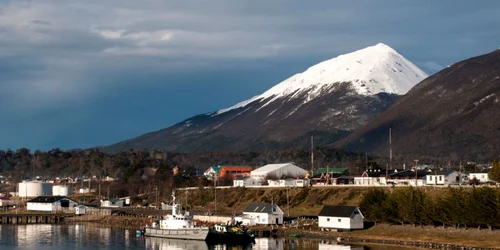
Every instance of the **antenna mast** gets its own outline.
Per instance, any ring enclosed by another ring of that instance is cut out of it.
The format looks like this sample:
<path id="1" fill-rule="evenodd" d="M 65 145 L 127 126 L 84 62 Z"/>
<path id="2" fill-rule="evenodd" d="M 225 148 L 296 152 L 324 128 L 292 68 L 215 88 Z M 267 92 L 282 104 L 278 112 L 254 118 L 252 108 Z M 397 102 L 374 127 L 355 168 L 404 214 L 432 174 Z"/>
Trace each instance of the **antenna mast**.
<path id="1" fill-rule="evenodd" d="M 311 136 L 311 175 L 314 175 L 314 147 L 313 136 Z"/>
<path id="2" fill-rule="evenodd" d="M 390 128 L 389 133 L 389 152 L 390 156 L 389 163 L 391 170 L 392 168 L 392 128 Z"/>

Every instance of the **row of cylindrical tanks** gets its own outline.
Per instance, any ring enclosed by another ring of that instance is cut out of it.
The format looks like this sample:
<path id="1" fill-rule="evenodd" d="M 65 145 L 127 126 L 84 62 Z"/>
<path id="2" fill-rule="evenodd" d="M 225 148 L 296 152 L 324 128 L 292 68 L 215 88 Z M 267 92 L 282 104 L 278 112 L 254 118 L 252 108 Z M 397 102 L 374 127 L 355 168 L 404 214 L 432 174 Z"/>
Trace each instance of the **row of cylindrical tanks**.
<path id="1" fill-rule="evenodd" d="M 67 196 L 72 194 L 72 189 L 67 186 L 61 185 L 54 185 L 51 183 L 36 181 L 30 181 L 18 183 L 18 193 L 19 197 L 26 197 L 49 196 Z"/>

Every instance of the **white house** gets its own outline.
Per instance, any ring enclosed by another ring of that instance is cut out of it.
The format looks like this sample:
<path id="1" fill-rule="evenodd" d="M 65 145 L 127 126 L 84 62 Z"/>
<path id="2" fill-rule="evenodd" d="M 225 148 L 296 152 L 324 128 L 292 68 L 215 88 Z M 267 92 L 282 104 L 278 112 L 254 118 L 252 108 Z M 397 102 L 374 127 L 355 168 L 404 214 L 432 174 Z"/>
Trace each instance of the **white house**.
<path id="1" fill-rule="evenodd" d="M 266 179 L 282 179 L 285 177 L 302 178 L 309 172 L 291 163 L 284 163 L 282 164 L 269 164 L 256 169 L 250 172 L 251 177 L 263 180 Z"/>
<path id="2" fill-rule="evenodd" d="M 490 181 L 489 176 L 488 178 L 488 173 L 469 173 L 469 180 L 477 179 L 480 183 L 482 183 Z"/>
<path id="3" fill-rule="evenodd" d="M 445 175 L 443 174 L 428 174 L 426 177 L 426 185 L 444 185 L 446 181 Z"/>
<path id="4" fill-rule="evenodd" d="M 125 203 L 125 201 L 120 199 L 113 199 L 111 200 L 101 200 L 101 207 L 124 207 Z"/>
<path id="5" fill-rule="evenodd" d="M 354 185 L 359 185 L 363 186 L 364 185 L 368 186 L 377 185 L 387 185 L 387 182 L 386 177 L 384 172 L 380 172 L 380 169 L 376 170 L 370 170 L 364 171 L 362 175 L 360 176 L 354 176 L 354 180 L 353 181 Z"/>
<path id="6" fill-rule="evenodd" d="M 323 231 L 328 230 L 339 230 L 346 231 L 360 229 L 364 229 L 364 222 L 363 224 L 364 217 L 361 212 L 357 206 L 324 206 L 318 216 L 318 224 L 319 228 Z"/>
<path id="7" fill-rule="evenodd" d="M 44 211 L 55 212 L 61 210 L 65 208 L 72 208 L 77 207 L 78 203 L 63 196 L 39 196 L 27 202 L 27 210 L 30 211 Z"/>
<path id="8" fill-rule="evenodd" d="M 246 225 L 257 224 L 264 225 L 283 224 L 283 211 L 276 204 L 266 203 L 252 203 L 247 206 L 242 215 L 235 217 L 235 220 L 241 222 Z"/>
<path id="9" fill-rule="evenodd" d="M 250 177 L 238 177 L 237 179 L 233 180 L 233 186 L 235 187 L 239 187 L 256 186 L 261 186 L 262 184 L 260 179 L 258 179 Z"/>

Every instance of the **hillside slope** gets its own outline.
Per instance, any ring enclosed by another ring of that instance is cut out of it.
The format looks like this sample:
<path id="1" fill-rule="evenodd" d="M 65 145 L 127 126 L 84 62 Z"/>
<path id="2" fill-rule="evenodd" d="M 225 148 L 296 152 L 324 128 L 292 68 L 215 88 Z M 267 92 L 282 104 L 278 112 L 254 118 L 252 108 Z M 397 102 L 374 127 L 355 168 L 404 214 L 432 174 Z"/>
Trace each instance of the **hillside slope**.
<path id="1" fill-rule="evenodd" d="M 500 151 L 500 49 L 490 53 L 459 62 L 439 72 L 423 81 L 416 86 L 389 109 L 365 126 L 357 130 L 346 138 L 333 145 L 350 150 L 357 150 L 387 154 L 389 128 L 392 128 L 392 141 L 395 155 L 415 155 L 438 156 L 465 159 L 490 160 L 499 157 Z"/>

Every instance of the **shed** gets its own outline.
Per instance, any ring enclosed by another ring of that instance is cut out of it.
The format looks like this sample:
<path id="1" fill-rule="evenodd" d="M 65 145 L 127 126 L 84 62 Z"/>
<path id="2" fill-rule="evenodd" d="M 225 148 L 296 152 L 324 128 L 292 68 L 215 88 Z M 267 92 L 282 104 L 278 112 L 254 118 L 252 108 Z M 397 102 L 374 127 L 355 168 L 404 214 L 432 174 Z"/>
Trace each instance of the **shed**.
<path id="1" fill-rule="evenodd" d="M 338 230 L 347 231 L 359 229 L 364 229 L 364 217 L 361 212 L 357 206 L 324 206 L 318 216 L 318 226 L 322 231 L 327 230 Z"/>
<path id="2" fill-rule="evenodd" d="M 251 221 L 251 220 L 255 222 L 255 224 L 266 225 L 283 224 L 283 211 L 276 204 L 268 203 L 252 203 L 247 206 L 242 215 L 235 217 L 235 220 L 240 222 Z"/>
<path id="3" fill-rule="evenodd" d="M 84 205 L 80 205 L 76 207 L 75 208 L 75 214 L 78 215 L 84 215 L 86 211 L 86 207 Z"/>

